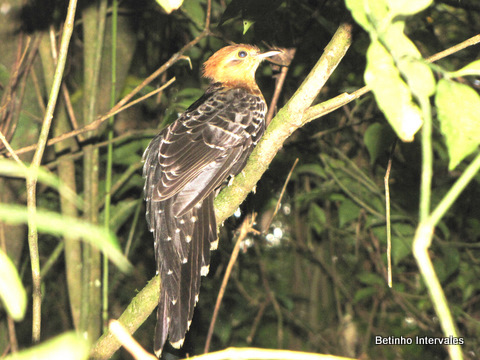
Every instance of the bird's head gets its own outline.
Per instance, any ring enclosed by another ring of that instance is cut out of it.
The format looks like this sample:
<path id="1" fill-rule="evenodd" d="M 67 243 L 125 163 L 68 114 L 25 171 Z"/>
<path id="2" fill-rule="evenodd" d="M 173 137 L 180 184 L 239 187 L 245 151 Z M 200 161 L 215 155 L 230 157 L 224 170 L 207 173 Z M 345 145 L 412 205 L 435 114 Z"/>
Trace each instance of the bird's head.
<path id="1" fill-rule="evenodd" d="M 261 52 L 257 47 L 243 44 L 238 44 L 225 47 L 219 50 L 210 57 L 204 64 L 204 77 L 208 78 L 214 83 L 218 82 L 227 86 L 238 87 L 244 87 L 253 90 L 258 89 L 255 80 L 255 72 L 259 65 L 264 59 L 281 53 L 281 51 L 274 50 L 265 52 Z"/>

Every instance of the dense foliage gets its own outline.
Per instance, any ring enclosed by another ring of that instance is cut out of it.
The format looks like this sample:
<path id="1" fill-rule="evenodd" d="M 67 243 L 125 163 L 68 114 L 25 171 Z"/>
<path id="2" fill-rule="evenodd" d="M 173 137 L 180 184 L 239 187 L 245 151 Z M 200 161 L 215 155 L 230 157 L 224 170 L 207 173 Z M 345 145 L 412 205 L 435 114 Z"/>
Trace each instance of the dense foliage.
<path id="1" fill-rule="evenodd" d="M 396 1 L 272 0 L 212 0 L 209 14 L 206 0 L 185 0 L 179 9 L 169 13 L 153 0 L 120 1 L 117 6 L 106 1 L 82 1 L 78 5 L 60 94 L 49 133 L 51 139 L 91 124 L 169 60 L 168 66 L 135 96 L 143 96 L 175 77 L 175 81 L 162 91 L 119 113 L 116 117 L 46 147 L 42 160 L 35 194 L 27 194 L 28 169 L 13 160 L 7 142 L 16 150 L 42 141 L 40 133 L 50 97 L 58 55 L 51 50 L 60 44 L 68 2 L 6 0 L 0 6 L 1 84 L 0 130 L 2 134 L 0 172 L 0 293 L 3 303 L 0 320 L 0 354 L 30 347 L 32 340 L 32 290 L 39 285 L 32 281 L 34 228 L 38 228 L 38 250 L 41 273 L 41 342 L 61 334 L 66 343 L 74 343 L 77 358 L 84 358 L 90 349 L 67 331 L 77 329 L 93 344 L 102 334 L 102 285 L 108 295 L 108 313 L 103 319 L 117 318 L 155 274 L 153 242 L 144 220 L 142 153 L 152 137 L 199 97 L 208 84 L 201 76 L 201 65 L 212 53 L 229 42 L 273 46 L 296 51 L 275 107 L 279 111 L 295 95 L 341 23 L 354 24 L 349 50 L 315 100 L 317 104 L 368 85 L 374 90 L 297 129 L 285 142 L 265 174 L 240 208 L 220 229 L 221 240 L 202 288 L 191 328 L 182 350 L 165 350 L 180 357 L 202 353 L 218 293 L 243 220 L 257 212 L 255 230 L 243 239 L 216 321 L 210 351 L 245 346 L 298 350 L 323 354 L 380 359 L 408 358 L 445 359 L 449 353 L 446 346 L 415 344 L 417 338 L 443 339 L 449 334 L 428 282 L 433 280 L 418 269 L 419 257 L 412 252 L 414 239 L 422 241 L 421 225 L 436 227 L 428 253 L 448 304 L 464 358 L 477 358 L 480 350 L 480 205 L 479 145 L 480 139 L 478 45 L 455 50 L 433 64 L 423 60 L 476 35 L 480 21 L 480 7 L 475 0 Z M 270 104 L 282 67 L 266 63 L 256 72 L 259 85 Z M 143 347 L 152 351 L 155 313 L 133 334 Z M 389 289 L 387 273 L 387 219 L 391 233 L 393 286 Z M 414 339 L 410 345 L 375 345 L 376 335 L 389 339 Z M 31 149 L 17 153 L 26 165 L 35 161 Z M 116 39 L 116 78 L 112 81 L 112 39 Z M 170 59 L 194 39 L 198 40 L 178 59 Z M 153 309 L 155 303 L 134 303 L 135 307 Z M 111 261 L 108 269 L 101 261 L 101 250 Z M 388 173 L 389 203 L 386 199 L 384 179 Z M 440 204 L 446 204 L 443 212 L 431 213 Z M 130 358 L 123 349 L 115 357 Z M 431 154 L 431 184 L 427 181 Z M 207 16 L 211 21 L 208 31 L 204 29 Z"/>

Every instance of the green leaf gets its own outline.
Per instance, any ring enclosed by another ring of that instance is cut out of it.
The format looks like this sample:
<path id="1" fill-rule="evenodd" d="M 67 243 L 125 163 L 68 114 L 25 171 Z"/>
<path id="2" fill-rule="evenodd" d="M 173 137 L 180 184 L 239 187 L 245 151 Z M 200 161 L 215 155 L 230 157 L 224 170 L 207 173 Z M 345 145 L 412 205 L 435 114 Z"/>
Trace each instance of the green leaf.
<path id="1" fill-rule="evenodd" d="M 8 256 L 0 248 L 0 298 L 5 306 L 7 312 L 14 320 L 18 321 L 22 320 L 25 314 L 27 303 L 27 295 L 15 266 Z"/>
<path id="2" fill-rule="evenodd" d="M 390 127 L 379 123 L 374 123 L 369 126 L 365 132 L 364 137 L 364 142 L 366 146 L 370 156 L 370 164 L 374 164 L 377 159 L 384 154 L 389 152 L 393 142 L 395 138 L 395 134 L 392 132 Z"/>
<path id="3" fill-rule="evenodd" d="M 136 141 L 130 141 L 128 142 L 122 143 L 115 146 L 113 153 L 113 162 L 118 165 L 120 164 L 124 165 L 129 166 L 135 163 L 139 163 L 141 160 L 141 154 L 143 153 L 144 149 L 142 142 Z"/>
<path id="4" fill-rule="evenodd" d="M 396 223 L 392 223 L 392 259 L 395 266 L 403 259 L 408 256 L 412 253 L 412 246 L 413 238 L 415 230 L 414 227 L 408 224 Z"/>
<path id="5" fill-rule="evenodd" d="M 203 24 L 203 23 L 205 19 L 205 15 L 201 2 L 197 0 L 184 0 L 183 6 L 182 9 L 184 12 L 188 14 L 188 16 L 198 24 Z"/>
<path id="6" fill-rule="evenodd" d="M 371 31 L 372 27 L 370 22 L 365 11 L 365 8 L 364 1 L 354 0 L 345 0 L 347 8 L 351 11 L 351 12 L 356 22 L 360 25 L 367 31 Z"/>
<path id="7" fill-rule="evenodd" d="M 5 357 L 4 360 L 61 360 L 65 359 L 72 360 L 79 360 L 88 359 L 89 355 L 89 347 L 88 342 L 78 335 L 73 332 L 68 332 L 54 338 L 31 348 Z"/>
<path id="8" fill-rule="evenodd" d="M 404 141 L 412 141 L 423 122 L 421 112 L 417 105 L 413 102 L 412 94 L 423 101 L 435 92 L 435 80 L 432 72 L 428 65 L 423 60 L 418 50 L 411 40 L 404 34 L 405 22 L 397 15 L 406 15 L 415 13 L 429 6 L 432 0 L 421 0 L 417 1 L 409 0 L 346 0 L 346 4 L 357 22 L 369 32 L 372 41 L 367 53 L 367 66 L 365 74 L 365 82 L 371 87 L 380 108 L 399 137 Z M 402 76 L 406 79 L 406 84 Z"/>
<path id="9" fill-rule="evenodd" d="M 374 27 L 372 30 L 382 32 L 385 27 L 389 24 L 390 17 L 386 1 L 384 0 L 363 0 L 365 11 L 370 22 Z"/>
<path id="10" fill-rule="evenodd" d="M 379 41 L 372 41 L 367 53 L 367 58 L 368 62 L 365 74 L 365 82 L 371 87 L 380 108 L 384 113 L 392 127 L 400 138 L 404 141 L 413 141 L 414 135 L 420 128 L 423 122 L 419 108 L 415 104 L 412 100 L 410 89 L 402 79 L 392 57 Z"/>
<path id="11" fill-rule="evenodd" d="M 419 98 L 428 97 L 432 95 L 435 91 L 435 80 L 432 71 L 427 63 L 423 60 L 419 51 L 415 45 L 404 33 L 405 25 L 405 21 L 397 21 L 390 25 L 381 38 L 388 48 L 399 71 L 405 78 L 409 86 L 412 93 Z"/>
<path id="12" fill-rule="evenodd" d="M 445 267 L 445 276 L 448 277 L 452 275 L 454 273 L 459 269 L 460 261 L 460 254 L 457 248 L 456 248 L 452 246 L 443 246 L 442 249 L 443 256 L 443 260 Z"/>
<path id="13" fill-rule="evenodd" d="M 182 112 L 184 111 L 197 100 L 203 95 L 203 90 L 196 88 L 185 88 L 180 91 L 176 94 L 175 101 L 175 107 L 177 112 Z"/>
<path id="14" fill-rule="evenodd" d="M 243 35 L 245 35 L 250 28 L 255 22 L 255 21 L 247 19 L 244 19 L 243 22 Z"/>
<path id="15" fill-rule="evenodd" d="M 405 77 L 412 93 L 418 98 L 429 97 L 434 94 L 436 83 L 432 71 L 428 65 L 421 60 L 415 59 L 416 58 L 403 57 L 398 63 L 398 67 L 400 71 Z"/>
<path id="16" fill-rule="evenodd" d="M 338 211 L 339 223 L 339 227 L 341 228 L 346 224 L 353 220 L 358 218 L 360 212 L 360 208 L 357 204 L 352 201 L 348 199 L 346 199 L 346 200 L 342 202 L 340 206 Z"/>
<path id="17" fill-rule="evenodd" d="M 50 172 L 44 168 L 40 167 L 37 172 L 37 177 L 38 181 L 57 190 L 60 194 L 70 201 L 74 203 L 78 207 L 82 207 L 82 199 L 72 190 L 68 186 L 64 185 L 56 175 Z M 26 178 L 27 172 L 31 171 L 28 164 L 25 164 L 26 168 L 22 166 L 14 160 L 10 159 L 0 158 L 0 175 L 11 177 Z"/>
<path id="18" fill-rule="evenodd" d="M 298 166 L 294 174 L 311 174 L 315 176 L 317 176 L 322 179 L 327 179 L 327 177 L 324 169 L 322 165 L 316 164 L 306 164 Z"/>
<path id="19" fill-rule="evenodd" d="M 469 155 L 477 149 L 480 142 L 480 111 L 480 96 L 469 86 L 448 80 L 443 79 L 439 81 L 435 98 L 435 103 L 438 110 L 438 115 L 441 131 L 445 137 L 450 158 L 449 169 L 453 170 L 465 157 Z"/>
<path id="20" fill-rule="evenodd" d="M 374 294 L 378 293 L 378 289 L 377 289 L 373 287 L 365 287 L 367 288 L 362 288 L 355 292 L 354 297 L 354 303 L 357 303 L 363 299 L 372 297 Z"/>
<path id="21" fill-rule="evenodd" d="M 363 284 L 370 285 L 381 285 L 381 286 L 385 285 L 385 281 L 382 277 L 375 273 L 367 272 L 363 272 L 356 275 L 357 279 Z"/>
<path id="22" fill-rule="evenodd" d="M 123 255 L 113 233 L 105 230 L 103 227 L 89 223 L 84 220 L 61 215 L 50 211 L 41 210 L 37 208 L 34 219 L 39 231 L 60 236 L 76 236 L 89 243 L 100 250 L 116 265 L 123 271 L 129 271 L 131 266 L 127 259 Z M 27 208 L 23 206 L 4 204 L 0 204 L 0 220 L 10 224 L 20 224 L 27 223 L 28 217 Z"/>
<path id="23" fill-rule="evenodd" d="M 321 207 L 314 203 L 313 202 L 310 206 L 308 214 L 308 220 L 312 227 L 318 235 L 322 233 L 324 229 L 324 225 L 326 222 L 326 216 L 324 211 Z"/>
<path id="24" fill-rule="evenodd" d="M 463 68 L 450 74 L 451 77 L 455 77 L 470 76 L 468 75 L 475 76 L 480 76 L 480 60 L 476 60 Z"/>
<path id="25" fill-rule="evenodd" d="M 275 12 L 286 0 L 232 0 L 230 2 L 222 15 L 219 25 L 220 26 L 229 20 L 240 17 L 244 20 L 253 20 L 252 23 L 256 20 L 264 20 L 276 13 Z"/>
<path id="26" fill-rule="evenodd" d="M 412 15 L 421 11 L 427 8 L 431 4 L 433 0 L 387 0 L 388 5 L 391 12 L 395 15 Z"/>
<path id="27" fill-rule="evenodd" d="M 164 9 L 167 14 L 169 14 L 175 10 L 177 10 L 182 5 L 183 1 L 184 0 L 156 0 L 157 3 Z"/>
<path id="28" fill-rule="evenodd" d="M 138 200 L 125 200 L 113 206 L 112 207 L 112 215 L 110 221 L 110 229 L 115 232 L 119 230 L 120 227 L 124 225 L 127 219 L 131 217 L 135 210 L 139 205 L 139 203 L 143 203 L 143 199 Z"/>

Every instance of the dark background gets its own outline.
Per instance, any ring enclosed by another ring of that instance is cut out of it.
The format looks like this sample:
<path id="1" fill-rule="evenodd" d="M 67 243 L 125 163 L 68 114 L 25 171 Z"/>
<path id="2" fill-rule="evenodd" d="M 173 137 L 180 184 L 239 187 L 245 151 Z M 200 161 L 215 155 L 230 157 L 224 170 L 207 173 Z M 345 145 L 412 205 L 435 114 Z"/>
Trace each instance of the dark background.
<path id="1" fill-rule="evenodd" d="M 177 351 L 168 346 L 164 352 L 182 356 L 202 353 L 219 288 L 243 217 L 252 212 L 258 212 L 256 228 L 263 234 L 248 236 L 235 265 L 220 311 L 210 350 L 247 346 L 290 349 L 371 359 L 446 359 L 447 351 L 441 346 L 374 346 L 374 336 L 442 336 L 440 325 L 410 249 L 418 218 L 421 153 L 418 139 L 411 143 L 396 142 L 390 178 L 393 244 L 393 290 L 386 284 L 386 248 L 384 178 L 390 150 L 395 136 L 370 93 L 293 133 L 241 209 L 243 214 L 228 220 L 220 230 L 220 247 L 213 255 L 209 276 L 203 279 L 200 299 L 183 350 Z M 112 195 L 112 224 L 123 250 L 131 233 L 132 242 L 127 256 L 136 269 L 130 274 L 121 274 L 114 266 L 110 267 L 110 317 L 117 318 L 135 295 L 155 273 L 153 242 L 145 222 L 140 158 L 151 137 L 198 98 L 209 83 L 201 77 L 201 64 L 215 51 L 229 42 L 254 44 L 264 48 L 270 45 L 296 49 L 278 104 L 279 109 L 292 96 L 320 56 L 340 23 L 352 21 L 343 1 L 321 0 L 232 1 L 212 0 L 211 33 L 186 53 L 191 62 L 180 60 L 145 89 L 144 94 L 175 76 L 177 81 L 161 93 L 119 114 L 114 123 L 115 138 L 113 162 L 113 182 L 118 185 Z M 0 80 L 2 95 L 2 129 L 16 149 L 36 142 L 48 93 L 47 61 L 41 51 L 31 58 L 33 71 L 18 82 L 27 81 L 23 92 L 16 86 L 13 96 L 16 105 L 11 108 L 6 96 L 20 44 L 47 36 L 50 28 L 58 32 L 65 16 L 66 2 L 3 0 L 1 7 L 7 11 L 0 22 Z M 480 178 L 478 174 L 437 228 L 430 253 L 457 326 L 466 343 L 462 348 L 467 359 L 477 359 L 480 346 L 480 257 L 478 241 L 480 237 Z M 206 0 L 185 0 L 182 8 L 168 15 L 153 1 L 120 1 L 118 28 L 118 98 L 122 97 L 201 32 L 205 22 Z M 480 5 L 474 0 L 456 1 L 442 0 L 407 21 L 407 33 L 425 58 L 479 33 Z M 96 221 L 102 224 L 106 152 L 104 144 L 106 133 L 104 126 L 83 139 L 48 148 L 43 161 L 52 171 L 58 171 L 60 155 L 66 156 L 74 167 L 69 182 L 76 184 L 76 192 L 86 197 L 84 146 L 99 144 L 99 165 Z M 73 328 L 65 271 L 65 261 L 62 253 L 43 277 L 42 339 L 46 339 Z M 84 0 L 79 5 L 64 81 L 81 127 L 86 122 L 81 110 L 86 93 L 84 85 L 84 55 L 91 44 L 83 28 L 86 14 L 98 5 Z M 365 53 L 369 43 L 368 34 L 354 26 L 352 47 L 319 95 L 317 103 L 364 86 Z M 434 154 L 433 205 L 446 193 L 466 165 L 449 172 L 447 150 L 438 126 L 434 122 Z M 5 227 L 5 237 L 10 256 L 15 260 L 27 290 L 32 288 L 26 233 L 22 228 Z M 109 11 L 98 93 L 97 115 L 109 110 L 111 19 Z M 25 187 L 23 181 L 1 178 L 2 202 L 25 204 Z M 449 70 L 458 69 L 479 57 L 479 47 L 474 45 L 438 62 Z M 257 72 L 258 83 L 269 103 L 279 68 L 264 63 Z M 57 192 L 39 185 L 37 206 L 64 213 Z M 153 314 L 133 336 L 150 352 L 152 347 L 155 318 Z M 42 268 L 60 242 L 51 235 L 39 236 Z M 31 313 L 15 327 L 20 348 L 30 346 Z M 296 158 L 300 160 L 285 191 L 280 209 L 270 226 L 266 228 L 289 172 Z M 58 135 L 70 129 L 61 125 L 66 103 L 60 102 L 52 132 Z M 0 316 L 0 349 L 6 349 L 6 323 Z M 461 80 L 478 90 L 480 82 L 471 78 Z M 244 19 L 253 20 L 253 26 L 243 35 Z M 129 358 L 122 350 L 116 357 Z M 21 156 L 30 162 L 31 152 Z"/>

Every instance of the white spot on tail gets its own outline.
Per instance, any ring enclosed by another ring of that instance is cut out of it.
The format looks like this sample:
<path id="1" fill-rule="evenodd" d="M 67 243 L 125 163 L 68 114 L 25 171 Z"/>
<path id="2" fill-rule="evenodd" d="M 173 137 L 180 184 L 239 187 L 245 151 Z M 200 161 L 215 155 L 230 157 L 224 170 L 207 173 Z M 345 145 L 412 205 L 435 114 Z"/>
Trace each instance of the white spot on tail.
<path id="1" fill-rule="evenodd" d="M 173 347 L 178 349 L 179 348 L 183 345 L 184 341 L 184 338 L 178 341 L 173 343 L 171 341 L 171 344 Z"/>
<path id="2" fill-rule="evenodd" d="M 201 271 L 201 276 L 206 276 L 208 274 L 209 270 L 209 265 L 205 266 L 202 266 Z M 197 297 L 198 299 L 198 294 Z"/>
<path id="3" fill-rule="evenodd" d="M 180 228 L 176 228 L 175 231 L 176 233 L 180 233 L 181 229 Z"/>
<path id="4" fill-rule="evenodd" d="M 182 263 L 185 264 L 189 261 L 188 260 L 187 258 L 183 258 Z"/>
<path id="5" fill-rule="evenodd" d="M 186 236 L 186 239 L 185 239 L 187 243 L 190 243 L 192 239 L 192 237 L 190 236 Z"/>
<path id="6" fill-rule="evenodd" d="M 192 216 L 191 218 L 191 222 L 194 223 L 197 221 L 197 217 L 196 216 Z"/>
<path id="7" fill-rule="evenodd" d="M 210 243 L 210 250 L 216 250 L 218 247 L 218 239 Z"/>

